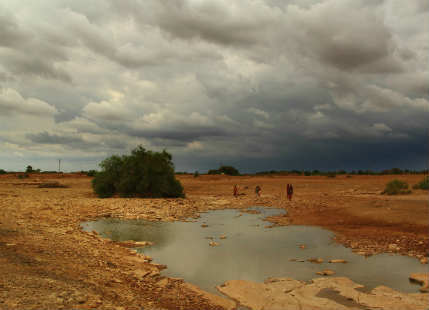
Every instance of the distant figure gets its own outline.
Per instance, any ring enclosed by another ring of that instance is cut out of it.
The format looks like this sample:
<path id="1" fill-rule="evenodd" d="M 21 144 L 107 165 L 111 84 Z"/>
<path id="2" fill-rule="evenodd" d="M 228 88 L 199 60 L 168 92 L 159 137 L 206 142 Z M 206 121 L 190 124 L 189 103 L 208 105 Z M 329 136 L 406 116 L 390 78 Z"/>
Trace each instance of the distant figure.
<path id="1" fill-rule="evenodd" d="M 288 182 L 286 192 L 287 199 L 289 199 L 289 193 L 290 185 Z"/>
<path id="2" fill-rule="evenodd" d="M 292 184 L 288 184 L 287 194 L 289 202 L 290 201 L 292 200 L 293 192 L 293 186 Z"/>
<path id="3" fill-rule="evenodd" d="M 239 195 L 238 192 L 238 188 L 237 184 L 235 184 L 233 189 L 233 193 L 234 197 L 238 198 L 236 197 Z"/>
<path id="4" fill-rule="evenodd" d="M 258 184 L 255 188 L 255 192 L 256 196 L 260 197 L 261 195 L 261 188 Z"/>

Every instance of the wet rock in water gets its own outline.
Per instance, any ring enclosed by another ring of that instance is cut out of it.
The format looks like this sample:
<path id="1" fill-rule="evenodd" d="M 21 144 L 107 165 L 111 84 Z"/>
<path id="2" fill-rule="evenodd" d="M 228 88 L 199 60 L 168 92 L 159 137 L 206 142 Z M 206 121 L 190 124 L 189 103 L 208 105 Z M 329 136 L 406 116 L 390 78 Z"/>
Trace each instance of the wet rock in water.
<path id="1" fill-rule="evenodd" d="M 420 289 L 421 292 L 425 292 L 425 293 L 429 292 L 429 273 L 414 273 L 410 275 L 409 280 L 413 282 L 419 283 L 422 287 Z"/>
<path id="2" fill-rule="evenodd" d="M 153 245 L 153 243 L 149 241 L 139 241 L 128 240 L 124 241 L 116 242 L 115 243 L 125 247 L 133 248 L 136 247 L 142 247 L 149 246 Z"/>
<path id="3" fill-rule="evenodd" d="M 214 241 L 212 241 L 208 244 L 213 247 L 215 246 L 219 246 L 219 243 Z"/>
<path id="4" fill-rule="evenodd" d="M 325 261 L 321 258 L 310 258 L 306 260 L 310 262 L 313 263 L 322 263 Z"/>
<path id="5" fill-rule="evenodd" d="M 270 310 L 283 309 L 293 310 L 306 309 L 329 310 L 368 309 L 403 310 L 426 310 L 429 306 L 429 294 L 408 294 L 399 292 L 384 286 L 377 287 L 367 294 L 356 289 L 362 288 L 363 286 L 355 283 L 348 278 L 340 277 L 336 278 L 323 278 L 313 279 L 311 283 L 307 283 L 288 278 L 270 279 L 263 283 L 259 283 L 251 281 L 237 280 L 228 281 L 216 288 L 222 293 L 237 301 L 244 306 L 248 307 L 253 310 L 272 309 Z M 338 296 L 324 298 L 317 296 L 324 288 L 338 292 Z M 345 299 L 353 304 L 352 308 L 345 306 L 340 302 Z"/>
<path id="6" fill-rule="evenodd" d="M 328 269 L 321 271 L 315 273 L 319 275 L 330 276 L 335 274 L 335 271 Z"/>
<path id="7" fill-rule="evenodd" d="M 221 239 L 226 239 L 227 238 L 226 235 L 222 235 L 218 238 Z"/>
<path id="8" fill-rule="evenodd" d="M 328 261 L 330 262 L 328 263 L 347 263 L 347 261 L 343 259 L 333 259 Z"/>

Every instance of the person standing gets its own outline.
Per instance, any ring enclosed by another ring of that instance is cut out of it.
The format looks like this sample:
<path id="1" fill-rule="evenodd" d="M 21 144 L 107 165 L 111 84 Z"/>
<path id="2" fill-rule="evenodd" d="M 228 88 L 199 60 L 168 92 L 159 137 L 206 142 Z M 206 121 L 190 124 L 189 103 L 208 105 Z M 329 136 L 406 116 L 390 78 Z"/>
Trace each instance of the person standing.
<path id="1" fill-rule="evenodd" d="M 294 188 L 293 190 L 293 186 L 291 183 L 289 186 L 288 193 L 288 198 L 290 202 L 292 199 Z"/>
<path id="2" fill-rule="evenodd" d="M 255 193 L 257 197 L 260 197 L 261 195 L 261 188 L 258 184 L 255 188 Z"/>
<path id="3" fill-rule="evenodd" d="M 235 184 L 233 189 L 233 193 L 234 197 L 236 197 L 237 199 L 238 195 L 238 186 L 239 185 Z"/>
<path id="4" fill-rule="evenodd" d="M 287 184 L 286 195 L 288 200 L 289 200 L 289 196 L 290 184 L 289 183 Z"/>

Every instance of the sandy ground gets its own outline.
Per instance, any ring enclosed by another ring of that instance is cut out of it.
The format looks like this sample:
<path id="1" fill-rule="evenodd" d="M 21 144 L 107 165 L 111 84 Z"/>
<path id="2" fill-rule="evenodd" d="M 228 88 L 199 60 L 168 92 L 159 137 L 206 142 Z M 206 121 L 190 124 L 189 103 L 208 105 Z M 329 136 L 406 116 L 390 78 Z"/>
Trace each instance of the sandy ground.
<path id="1" fill-rule="evenodd" d="M 421 180 L 423 176 L 339 176 L 335 178 L 294 176 L 235 177 L 219 176 L 202 176 L 195 178 L 185 175 L 179 176 L 187 195 L 187 199 L 98 199 L 93 194 L 88 177 L 76 175 L 33 175 L 29 178 L 20 180 L 14 174 L 0 177 L 0 303 L 0 309 L 143 309 L 218 309 L 231 308 L 231 303 L 203 292 L 179 279 L 163 278 L 159 273 L 163 266 L 150 263 L 149 259 L 119 244 L 82 231 L 79 225 L 81 221 L 103 217 L 140 218 L 171 221 L 198 215 L 199 211 L 228 208 L 245 208 L 255 205 L 288 209 L 288 215 L 269 219 L 275 225 L 305 224 L 322 226 L 335 232 L 337 241 L 364 255 L 386 252 L 414 256 L 424 262 L 429 246 L 429 216 L 428 193 L 417 189 L 411 195 L 395 196 L 379 195 L 386 183 L 398 177 L 412 185 Z M 57 180 L 68 188 L 37 188 L 40 183 Z M 284 193 L 287 182 L 294 185 L 295 193 L 292 201 L 287 201 Z M 238 184 L 242 195 L 235 199 L 232 195 L 233 184 Z M 262 186 L 262 194 L 260 198 L 255 197 L 254 189 L 256 185 Z"/>

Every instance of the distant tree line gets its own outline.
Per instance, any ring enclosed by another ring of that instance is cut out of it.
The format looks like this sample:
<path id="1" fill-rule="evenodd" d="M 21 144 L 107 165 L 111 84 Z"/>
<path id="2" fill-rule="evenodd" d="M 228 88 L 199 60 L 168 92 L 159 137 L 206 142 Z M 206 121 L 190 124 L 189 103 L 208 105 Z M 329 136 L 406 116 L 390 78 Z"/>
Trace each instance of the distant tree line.
<path id="1" fill-rule="evenodd" d="M 328 171 L 314 170 L 284 170 L 276 171 L 278 170 L 262 171 L 254 173 L 254 175 L 268 175 L 272 174 L 285 175 L 293 175 L 316 176 L 326 176 L 330 177 L 338 175 L 391 175 L 414 174 L 428 174 L 429 170 L 413 170 L 405 169 L 403 170 L 399 168 L 391 168 L 393 169 L 388 169 L 380 171 L 366 170 L 353 170 L 349 171 L 343 170 Z"/>
<path id="2" fill-rule="evenodd" d="M 240 175 L 239 171 L 235 168 L 232 166 L 221 166 L 217 169 L 212 169 L 208 171 L 209 176 L 210 175 L 223 174 L 227 175 L 236 176 Z"/>

